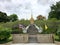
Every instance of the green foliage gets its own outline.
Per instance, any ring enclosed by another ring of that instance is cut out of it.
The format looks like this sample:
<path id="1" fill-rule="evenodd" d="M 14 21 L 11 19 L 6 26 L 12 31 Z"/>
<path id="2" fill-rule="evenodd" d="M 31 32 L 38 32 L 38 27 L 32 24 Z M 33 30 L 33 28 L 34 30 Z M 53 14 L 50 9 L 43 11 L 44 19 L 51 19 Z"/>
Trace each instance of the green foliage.
<path id="1" fill-rule="evenodd" d="M 54 18 L 51 19 L 46 21 L 46 24 L 48 28 L 46 32 L 47 33 L 56 33 L 56 32 L 58 28 L 57 20 Z"/>
<path id="2" fill-rule="evenodd" d="M 18 20 L 18 16 L 15 14 L 13 14 L 8 17 L 10 17 L 10 21 L 14 22 L 14 21 Z"/>
<path id="3" fill-rule="evenodd" d="M 59 40 L 60 42 L 60 32 L 57 33 Z"/>
<path id="4" fill-rule="evenodd" d="M 2 12 L 0 12 L 0 22 L 8 22 L 9 20 L 9 19 L 6 13 Z"/>
<path id="5" fill-rule="evenodd" d="M 43 31 L 42 33 L 45 33 L 45 25 L 46 21 L 42 20 L 35 20 L 35 24 L 40 28 L 41 27 Z"/>
<path id="6" fill-rule="evenodd" d="M 14 32 L 19 33 L 23 33 L 22 29 L 18 29 L 20 28 L 17 26 L 18 27 L 13 29 L 12 28 L 15 26 L 19 24 L 24 24 L 22 25 L 28 26 L 30 24 L 29 20 L 18 20 L 13 22 L 12 22 L 0 23 L 0 26 L 3 26 L 5 28 L 9 28 L 13 30 L 12 31 L 14 34 Z M 3 28 L 2 28 L 2 29 L 3 29 Z"/>
<path id="7" fill-rule="evenodd" d="M 59 42 L 60 40 L 60 25 L 59 25 L 57 33 L 57 34 L 59 38 Z"/>
<path id="8" fill-rule="evenodd" d="M 30 20 L 25 20 L 23 19 L 19 21 L 15 21 L 13 27 L 15 26 L 15 28 L 13 28 L 12 33 L 23 33 L 23 30 L 17 26 L 20 24 L 27 26 L 28 26 L 30 22 L 28 21 Z"/>
<path id="9" fill-rule="evenodd" d="M 43 29 L 43 33 L 49 34 L 53 33 L 51 34 L 55 34 L 57 31 L 60 24 L 60 20 L 55 19 L 57 18 L 53 18 L 49 20 L 35 20 L 35 24 L 39 27 L 41 26 Z M 47 29 L 45 29 L 45 24 L 47 27 Z"/>
<path id="10" fill-rule="evenodd" d="M 41 26 L 43 29 L 43 33 L 48 33 L 46 34 L 51 33 L 56 33 L 60 24 L 60 20 L 55 19 L 57 18 L 53 18 L 49 20 L 35 20 L 35 24 L 39 27 Z M 28 26 L 30 24 L 29 20 L 16 20 L 18 21 L 4 23 L 0 23 L 0 25 L 6 28 L 11 28 L 12 29 L 14 25 L 22 24 L 26 26 Z M 18 30 L 22 32 L 21 29 L 17 28 L 18 29 L 13 29 L 14 31 L 18 31 Z M 45 24 L 46 24 L 48 28 L 46 30 L 45 28 Z"/>
<path id="11" fill-rule="evenodd" d="M 8 17 L 6 13 L 0 11 L 0 22 L 6 22 L 13 21 L 11 22 L 18 20 L 18 16 L 15 14 L 13 14 L 9 16 Z"/>
<path id="12" fill-rule="evenodd" d="M 60 37 L 60 31 L 59 33 L 60 29 L 60 20 L 57 20 L 56 18 L 52 18 L 48 20 L 35 20 L 35 24 L 39 27 L 41 26 L 43 28 L 43 32 L 41 33 L 45 34 L 49 34 L 54 33 L 52 34 L 57 34 L 57 36 L 55 36 L 55 39 L 58 40 L 60 39 L 59 35 Z M 12 29 L 14 25 L 22 24 L 28 26 L 30 24 L 29 20 L 16 20 L 18 21 L 4 23 L 0 23 L 0 32 L 3 33 L 1 34 L 5 36 L 4 37 L 6 37 L 4 34 L 7 34 L 9 32 L 10 34 L 10 31 L 18 33 L 23 33 L 23 30 L 21 29 L 18 28 L 20 27 L 15 28 L 12 30 L 10 29 Z M 46 24 L 48 28 L 46 30 L 45 28 L 45 24 Z M 0 36 L 2 37 L 3 37 L 3 36 Z M 8 38 L 9 37 L 7 37 L 7 38 Z M 2 38 L 2 39 L 3 39 L 4 38 Z"/>
<path id="13" fill-rule="evenodd" d="M 4 26 L 0 26 L 0 41 L 4 40 L 8 40 L 8 39 L 11 35 L 11 29 L 3 27 Z"/>
<path id="14" fill-rule="evenodd" d="M 14 29 L 12 30 L 12 34 L 22 34 L 23 32 L 23 30 L 18 28 L 19 29 Z"/>
<path id="15" fill-rule="evenodd" d="M 20 24 L 23 24 L 27 26 L 30 24 L 29 20 L 20 20 Z"/>
<path id="16" fill-rule="evenodd" d="M 55 34 L 54 37 L 55 41 L 59 41 L 59 36 Z"/>
<path id="17" fill-rule="evenodd" d="M 51 10 L 48 17 L 50 19 L 51 18 L 55 18 L 59 20 L 60 18 L 60 1 L 55 4 L 57 5 L 52 5 L 51 8 Z"/>

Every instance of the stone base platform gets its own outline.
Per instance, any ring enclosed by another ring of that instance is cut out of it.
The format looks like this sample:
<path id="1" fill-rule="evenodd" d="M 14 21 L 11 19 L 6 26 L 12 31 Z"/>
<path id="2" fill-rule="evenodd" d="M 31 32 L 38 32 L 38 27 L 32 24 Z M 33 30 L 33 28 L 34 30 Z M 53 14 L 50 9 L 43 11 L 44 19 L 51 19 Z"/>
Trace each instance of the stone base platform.
<path id="1" fill-rule="evenodd" d="M 12 43 L 54 43 L 54 39 L 53 34 L 38 34 L 34 35 L 24 34 L 13 34 L 13 39 Z"/>

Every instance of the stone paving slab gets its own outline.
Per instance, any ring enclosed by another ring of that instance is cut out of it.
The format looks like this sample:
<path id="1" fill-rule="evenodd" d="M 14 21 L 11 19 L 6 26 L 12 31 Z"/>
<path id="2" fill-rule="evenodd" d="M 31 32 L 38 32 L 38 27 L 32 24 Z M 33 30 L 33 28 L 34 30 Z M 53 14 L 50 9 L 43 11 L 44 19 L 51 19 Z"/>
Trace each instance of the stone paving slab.
<path id="1" fill-rule="evenodd" d="M 55 41 L 55 43 L 49 43 L 51 44 L 47 43 L 26 43 L 14 44 L 11 42 L 9 42 L 5 44 L 0 44 L 1 45 L 60 45 L 60 42 Z"/>
<path id="2" fill-rule="evenodd" d="M 55 40 L 55 44 L 60 45 L 60 42 L 56 41 Z"/>
<path id="3" fill-rule="evenodd" d="M 55 45 L 57 44 L 49 43 L 51 44 L 44 43 L 46 44 L 34 43 L 29 43 L 25 44 L 11 44 L 14 45 Z"/>

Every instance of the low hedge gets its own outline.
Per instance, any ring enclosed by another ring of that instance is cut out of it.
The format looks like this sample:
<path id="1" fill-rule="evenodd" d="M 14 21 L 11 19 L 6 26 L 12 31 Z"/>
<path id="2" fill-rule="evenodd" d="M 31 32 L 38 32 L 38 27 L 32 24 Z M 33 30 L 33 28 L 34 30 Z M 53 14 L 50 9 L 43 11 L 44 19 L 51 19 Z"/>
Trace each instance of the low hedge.
<path id="1" fill-rule="evenodd" d="M 0 27 L 0 43 L 7 42 L 11 36 L 11 29 L 9 28 L 5 28 L 1 26 Z"/>

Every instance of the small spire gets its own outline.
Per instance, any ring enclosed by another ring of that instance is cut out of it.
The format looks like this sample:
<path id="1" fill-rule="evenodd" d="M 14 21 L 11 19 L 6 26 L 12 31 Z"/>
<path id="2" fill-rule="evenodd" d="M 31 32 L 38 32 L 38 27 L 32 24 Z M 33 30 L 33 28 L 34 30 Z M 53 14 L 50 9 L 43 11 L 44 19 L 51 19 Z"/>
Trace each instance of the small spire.
<path id="1" fill-rule="evenodd" d="M 33 15 L 31 13 L 31 18 L 33 18 Z"/>
<path id="2" fill-rule="evenodd" d="M 34 19 L 32 14 L 31 12 L 31 16 L 30 23 L 33 24 L 34 24 Z"/>

